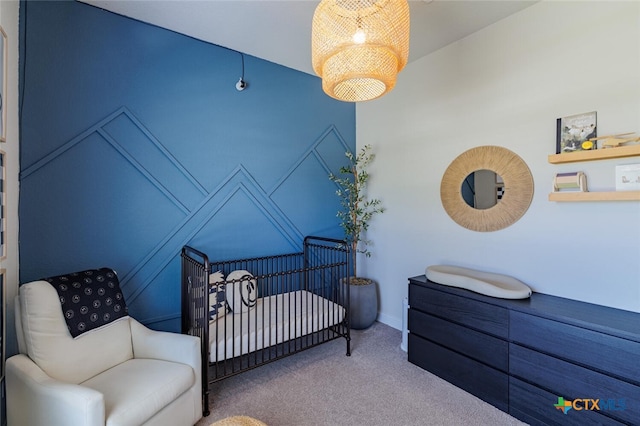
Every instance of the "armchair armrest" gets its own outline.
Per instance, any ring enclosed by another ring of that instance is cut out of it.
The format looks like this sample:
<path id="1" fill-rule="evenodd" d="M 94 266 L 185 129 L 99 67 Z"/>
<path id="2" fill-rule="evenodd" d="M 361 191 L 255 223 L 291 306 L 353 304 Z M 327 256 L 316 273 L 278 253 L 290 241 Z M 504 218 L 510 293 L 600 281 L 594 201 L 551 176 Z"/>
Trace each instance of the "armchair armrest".
<path id="1" fill-rule="evenodd" d="M 195 372 L 199 372 L 201 368 L 200 341 L 199 337 L 175 333 L 158 331 L 149 329 L 134 319 L 130 317 L 134 358 L 149 358 L 170 361 L 189 365 L 193 368 Z"/>
<path id="2" fill-rule="evenodd" d="M 74 424 L 92 426 L 105 425 L 105 409 L 103 395 L 98 391 L 79 385 L 58 381 L 50 377 L 42 370 L 27 356 L 22 353 L 9 358 L 6 362 L 7 412 L 8 425 L 69 425 Z"/>
<path id="3" fill-rule="evenodd" d="M 175 333 L 151 330 L 134 319 L 130 317 L 130 326 L 134 358 L 147 358 L 175 362 L 191 366 L 194 374 L 194 382 L 189 391 L 193 396 L 193 413 L 195 421 L 202 417 L 203 399 L 208 397 L 202 387 L 204 374 L 206 378 L 206 370 L 202 369 L 201 357 L 200 338 L 195 336 Z"/>

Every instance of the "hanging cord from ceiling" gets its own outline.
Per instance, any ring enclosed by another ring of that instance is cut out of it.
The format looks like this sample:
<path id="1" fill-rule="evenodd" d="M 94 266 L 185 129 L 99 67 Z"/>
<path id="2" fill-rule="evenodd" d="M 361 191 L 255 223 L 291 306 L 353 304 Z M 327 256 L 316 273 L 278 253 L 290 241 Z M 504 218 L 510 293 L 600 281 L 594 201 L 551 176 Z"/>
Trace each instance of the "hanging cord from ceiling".
<path id="1" fill-rule="evenodd" d="M 238 91 L 242 91 L 247 88 L 248 84 L 244 81 L 244 54 L 241 52 L 237 52 L 241 55 L 242 71 L 241 76 L 235 86 Z"/>

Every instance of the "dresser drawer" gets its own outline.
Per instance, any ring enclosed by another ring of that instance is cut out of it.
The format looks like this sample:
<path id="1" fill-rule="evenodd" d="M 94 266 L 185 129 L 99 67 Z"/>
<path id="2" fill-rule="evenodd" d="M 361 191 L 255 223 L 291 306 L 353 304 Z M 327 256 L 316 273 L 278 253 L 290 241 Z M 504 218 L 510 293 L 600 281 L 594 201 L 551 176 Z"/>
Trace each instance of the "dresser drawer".
<path id="1" fill-rule="evenodd" d="M 640 343 L 616 337 L 574 326 L 518 312 L 511 311 L 510 334 L 512 341 L 599 371 L 605 371 L 609 375 L 621 378 L 627 381 L 640 385 Z"/>
<path id="2" fill-rule="evenodd" d="M 599 412 L 620 421 L 635 424 L 640 417 L 640 387 L 597 372 L 511 343 L 509 349 L 509 356 L 510 374 L 519 379 L 532 383 L 541 388 L 554 391 L 554 398 L 562 397 L 566 400 L 583 399 L 600 399 L 600 401 L 612 401 L 612 409 Z"/>
<path id="3" fill-rule="evenodd" d="M 558 401 L 558 395 L 552 393 L 515 378 L 510 378 L 509 389 L 509 414 L 533 426 L 542 425 L 573 426 L 596 426 L 600 425 L 621 426 L 625 424 L 602 415 L 599 411 L 584 410 L 577 411 L 573 409 L 568 410 L 566 414 L 554 406 Z"/>
<path id="4" fill-rule="evenodd" d="M 438 344 L 505 372 L 508 372 L 508 345 L 506 341 L 427 314 L 413 309 L 409 309 L 408 328 L 411 333 L 427 339 Z"/>
<path id="5" fill-rule="evenodd" d="M 409 299 L 411 308 L 442 318 L 455 322 L 462 325 L 506 339 L 508 335 L 508 327 L 509 313 L 507 309 L 501 307 L 427 288 L 413 284 L 409 284 Z"/>
<path id="6" fill-rule="evenodd" d="M 422 338 L 410 333 L 408 343 L 408 361 L 415 364 L 487 402 L 504 411 L 508 411 L 508 375 Z"/>

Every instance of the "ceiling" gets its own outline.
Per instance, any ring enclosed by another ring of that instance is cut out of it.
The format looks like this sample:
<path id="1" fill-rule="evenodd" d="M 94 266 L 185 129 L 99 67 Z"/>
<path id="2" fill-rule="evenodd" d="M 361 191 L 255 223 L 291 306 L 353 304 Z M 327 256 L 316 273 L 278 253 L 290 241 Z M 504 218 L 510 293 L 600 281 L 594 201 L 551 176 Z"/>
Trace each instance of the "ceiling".
<path id="1" fill-rule="evenodd" d="M 314 0 L 110 0 L 79 0 L 86 3 L 128 17 L 164 28 L 314 75 L 311 65 L 311 23 L 314 11 L 319 1 Z M 498 21 L 539 1 L 511 0 L 410 0 L 411 25 L 409 62 L 413 61 Z"/>

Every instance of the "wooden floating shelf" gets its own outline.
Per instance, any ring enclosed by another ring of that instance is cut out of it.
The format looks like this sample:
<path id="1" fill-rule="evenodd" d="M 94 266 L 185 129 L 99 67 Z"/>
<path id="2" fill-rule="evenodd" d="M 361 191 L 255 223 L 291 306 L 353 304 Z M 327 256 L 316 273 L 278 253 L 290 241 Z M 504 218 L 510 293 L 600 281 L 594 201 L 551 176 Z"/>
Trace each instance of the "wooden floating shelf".
<path id="1" fill-rule="evenodd" d="M 553 192 L 549 194 L 549 201 L 566 202 L 606 201 L 640 201 L 640 191 L 610 191 L 606 192 Z"/>
<path id="2" fill-rule="evenodd" d="M 640 156 L 640 145 L 628 145 L 630 146 L 625 146 L 584 151 L 578 151 L 569 153 L 555 154 L 549 155 L 548 158 L 549 163 L 556 164 L 608 159 L 627 157 Z"/>

